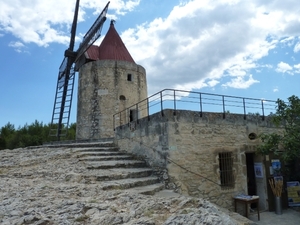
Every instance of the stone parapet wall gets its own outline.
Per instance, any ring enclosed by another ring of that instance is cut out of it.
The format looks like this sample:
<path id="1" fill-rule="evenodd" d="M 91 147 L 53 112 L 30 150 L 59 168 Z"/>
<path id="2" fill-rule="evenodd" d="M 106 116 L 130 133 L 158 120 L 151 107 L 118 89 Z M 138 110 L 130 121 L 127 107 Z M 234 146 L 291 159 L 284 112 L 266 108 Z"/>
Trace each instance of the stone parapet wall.
<path id="1" fill-rule="evenodd" d="M 160 113 L 157 113 L 153 115 L 152 114 L 150 120 L 146 117 L 139 120 L 123 126 L 116 128 L 115 133 L 115 139 L 121 151 L 127 151 L 147 159 L 147 163 L 152 167 L 165 168 L 167 167 L 167 157 L 169 153 L 168 139 L 168 126 L 167 122 L 166 117 L 162 117 Z"/>
<path id="2" fill-rule="evenodd" d="M 259 139 L 249 140 L 249 133 L 258 135 L 262 133 L 278 131 L 278 128 L 274 127 L 268 117 L 263 120 L 260 116 L 252 115 L 247 116 L 246 121 L 243 115 L 235 114 L 226 114 L 225 120 L 222 113 L 203 113 L 202 118 L 198 112 L 190 111 L 176 111 L 176 115 L 172 110 L 164 110 L 163 113 L 157 113 L 153 115 L 149 119 L 145 118 L 135 123 L 117 128 L 115 132 L 117 142 L 121 149 L 130 151 L 147 159 L 148 163 L 152 166 L 161 168 L 168 171 L 168 182 L 175 185 L 179 192 L 193 196 L 202 197 L 207 199 L 223 207 L 229 208 L 233 206 L 232 197 L 239 193 L 247 193 L 247 178 L 246 157 L 245 153 L 250 152 L 255 152 L 256 147 L 259 143 Z M 233 156 L 233 172 L 235 180 L 235 184 L 233 188 L 225 190 L 220 187 L 219 162 L 218 155 L 223 152 L 232 152 Z M 265 199 L 266 193 L 261 193 L 261 197 Z"/>

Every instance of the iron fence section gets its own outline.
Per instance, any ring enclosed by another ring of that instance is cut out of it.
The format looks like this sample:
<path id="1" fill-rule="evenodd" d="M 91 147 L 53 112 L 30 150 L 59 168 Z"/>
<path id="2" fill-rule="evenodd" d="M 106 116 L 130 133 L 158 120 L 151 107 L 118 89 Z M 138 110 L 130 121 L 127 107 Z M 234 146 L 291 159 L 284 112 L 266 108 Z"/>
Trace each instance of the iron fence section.
<path id="1" fill-rule="evenodd" d="M 223 119 L 229 113 L 243 114 L 245 120 L 248 114 L 253 114 L 261 116 L 263 121 L 266 115 L 267 116 L 276 112 L 277 102 L 272 100 L 249 98 L 225 95 L 212 94 L 199 92 L 170 89 L 165 89 L 133 105 L 113 115 L 113 124 L 114 128 L 127 124 L 133 121 L 137 121 L 142 118 L 147 117 L 155 113 L 159 112 L 163 115 L 163 109 L 169 109 L 174 110 L 174 116 L 177 110 L 189 110 L 199 112 L 200 118 L 204 112 L 210 112 L 223 113 Z"/>

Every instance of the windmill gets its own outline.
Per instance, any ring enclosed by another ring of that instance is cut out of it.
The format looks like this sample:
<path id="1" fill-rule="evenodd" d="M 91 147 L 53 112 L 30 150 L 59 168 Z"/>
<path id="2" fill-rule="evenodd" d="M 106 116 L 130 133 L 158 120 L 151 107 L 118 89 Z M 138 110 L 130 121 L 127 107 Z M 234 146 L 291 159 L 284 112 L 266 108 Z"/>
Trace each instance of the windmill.
<path id="1" fill-rule="evenodd" d="M 75 38 L 76 32 L 78 14 L 79 8 L 79 4 L 80 0 L 76 0 L 76 4 L 75 8 L 73 21 L 71 30 L 71 34 L 69 48 L 65 51 L 63 60 L 59 68 L 56 90 L 55 98 L 49 136 L 55 136 L 59 142 L 61 136 L 66 136 L 69 123 L 73 91 L 74 87 L 75 73 L 85 62 L 83 55 L 88 48 L 100 37 L 101 33 L 102 27 L 106 19 L 106 15 L 108 8 L 110 2 L 109 1 L 103 10 L 94 23 L 83 38 L 83 40 L 78 49 L 74 51 Z"/>

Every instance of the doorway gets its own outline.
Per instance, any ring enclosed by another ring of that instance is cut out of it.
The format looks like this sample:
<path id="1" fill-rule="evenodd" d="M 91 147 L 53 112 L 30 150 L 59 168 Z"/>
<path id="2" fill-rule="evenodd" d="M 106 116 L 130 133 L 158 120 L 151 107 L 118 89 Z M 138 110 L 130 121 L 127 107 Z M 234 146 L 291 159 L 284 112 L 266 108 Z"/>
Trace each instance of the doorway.
<path id="1" fill-rule="evenodd" d="M 138 120 L 139 117 L 138 112 L 136 109 L 130 109 L 129 119 L 131 123 L 132 122 Z"/>
<path id="2" fill-rule="evenodd" d="M 248 195 L 257 195 L 256 181 L 255 177 L 254 168 L 254 157 L 255 153 L 246 153 L 246 158 L 247 176 L 247 187 Z M 256 208 L 257 206 L 257 204 L 256 203 L 252 203 L 251 206 L 251 208 Z"/>

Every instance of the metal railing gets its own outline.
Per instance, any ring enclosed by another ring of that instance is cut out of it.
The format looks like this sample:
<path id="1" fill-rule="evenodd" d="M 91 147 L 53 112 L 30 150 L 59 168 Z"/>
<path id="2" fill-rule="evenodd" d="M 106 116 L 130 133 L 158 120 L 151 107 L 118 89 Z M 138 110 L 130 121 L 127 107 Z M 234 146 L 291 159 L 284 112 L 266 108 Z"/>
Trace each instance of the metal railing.
<path id="1" fill-rule="evenodd" d="M 204 112 L 212 112 L 223 113 L 223 118 L 225 119 L 227 113 L 243 114 L 245 119 L 250 114 L 260 115 L 264 121 L 266 115 L 269 115 L 276 112 L 277 102 L 272 100 L 258 99 L 224 95 L 212 94 L 199 92 L 170 89 L 165 89 L 133 105 L 113 115 L 113 122 L 114 130 L 117 126 L 121 126 L 145 117 L 147 117 L 160 111 L 163 117 L 163 109 L 172 109 L 175 116 L 177 110 L 187 110 L 199 112 L 201 118 Z"/>

